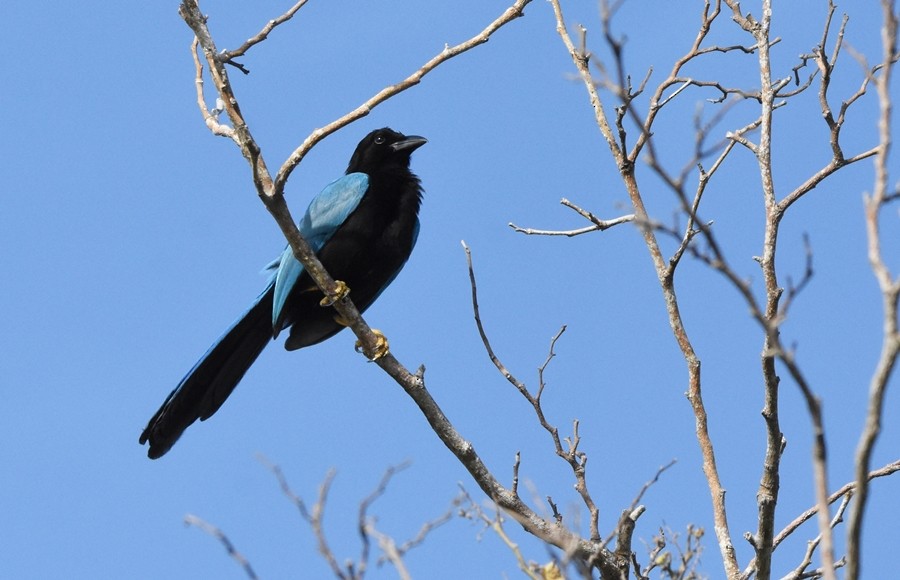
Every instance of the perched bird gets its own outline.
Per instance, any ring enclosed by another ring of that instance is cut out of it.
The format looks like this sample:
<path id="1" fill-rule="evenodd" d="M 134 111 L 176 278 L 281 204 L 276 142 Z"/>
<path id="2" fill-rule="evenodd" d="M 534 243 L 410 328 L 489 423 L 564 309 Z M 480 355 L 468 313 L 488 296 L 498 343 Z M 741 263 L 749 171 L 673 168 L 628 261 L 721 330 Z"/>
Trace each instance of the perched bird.
<path id="1" fill-rule="evenodd" d="M 352 156 L 345 175 L 325 187 L 311 202 L 298 226 L 300 231 L 328 272 L 349 295 L 360 312 L 366 310 L 395 278 L 409 257 L 416 242 L 420 226 L 418 217 L 422 196 L 420 181 L 409 169 L 411 153 L 427 141 L 420 136 L 407 136 L 387 128 L 372 131 L 360 142 Z M 284 348 L 294 350 L 324 341 L 346 327 L 288 246 L 268 267 L 272 271 L 265 288 L 248 309 L 212 345 L 169 395 L 141 434 L 139 443 L 150 443 L 148 457 L 155 459 L 163 456 L 194 421 L 207 419 L 219 409 L 267 344 L 283 330 L 291 328 Z M 387 352 L 385 340 L 380 354 Z"/>

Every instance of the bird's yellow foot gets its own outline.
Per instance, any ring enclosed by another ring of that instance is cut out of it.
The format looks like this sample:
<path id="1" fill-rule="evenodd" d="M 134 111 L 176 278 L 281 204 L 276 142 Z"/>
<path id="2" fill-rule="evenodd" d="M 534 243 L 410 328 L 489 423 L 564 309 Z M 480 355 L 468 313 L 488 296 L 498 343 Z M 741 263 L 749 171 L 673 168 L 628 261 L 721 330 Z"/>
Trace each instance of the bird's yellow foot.
<path id="1" fill-rule="evenodd" d="M 350 292 L 350 289 L 345 282 L 339 280 L 335 280 L 336 292 L 332 295 L 326 295 L 320 302 L 320 306 L 325 307 L 329 307 L 348 296 Z"/>
<path id="2" fill-rule="evenodd" d="M 385 336 L 378 329 L 371 329 L 376 338 L 375 346 L 371 352 L 365 352 L 362 341 L 357 340 L 355 344 L 355 349 L 356 351 L 364 354 L 371 361 L 375 361 L 383 357 L 389 353 L 389 344 Z"/>

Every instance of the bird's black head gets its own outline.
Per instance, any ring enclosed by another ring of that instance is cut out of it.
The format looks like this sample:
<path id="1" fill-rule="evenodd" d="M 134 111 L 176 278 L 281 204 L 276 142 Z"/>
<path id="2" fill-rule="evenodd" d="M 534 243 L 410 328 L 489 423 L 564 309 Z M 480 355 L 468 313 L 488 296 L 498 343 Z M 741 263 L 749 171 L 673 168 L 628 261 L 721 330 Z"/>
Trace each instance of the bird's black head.
<path id="1" fill-rule="evenodd" d="M 419 147 L 427 142 L 425 138 L 418 136 L 407 136 L 388 128 L 383 128 L 371 132 L 359 143 L 351 159 L 347 169 L 347 173 L 358 172 L 370 174 L 385 170 L 396 169 L 404 170 L 408 169 L 412 152 Z"/>

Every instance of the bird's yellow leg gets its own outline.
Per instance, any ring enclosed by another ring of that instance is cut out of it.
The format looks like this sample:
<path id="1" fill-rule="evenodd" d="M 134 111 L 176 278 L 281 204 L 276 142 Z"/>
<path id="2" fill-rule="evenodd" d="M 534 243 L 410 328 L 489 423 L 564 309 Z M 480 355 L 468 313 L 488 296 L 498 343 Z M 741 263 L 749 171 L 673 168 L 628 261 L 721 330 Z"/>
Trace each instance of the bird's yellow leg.
<path id="1" fill-rule="evenodd" d="M 371 329 L 372 333 L 376 336 L 375 346 L 371 354 L 364 351 L 364 345 L 359 339 L 355 343 L 355 348 L 356 352 L 363 353 L 371 361 L 375 361 L 383 357 L 389 353 L 389 345 L 388 341 L 382 332 L 376 329 Z M 336 323 L 345 327 L 349 327 L 349 322 L 344 319 L 339 315 L 335 315 L 333 318 Z"/>
<path id="2" fill-rule="evenodd" d="M 336 292 L 332 295 L 326 295 L 320 302 L 320 306 L 325 307 L 329 307 L 348 296 L 350 292 L 350 289 L 345 282 L 339 280 L 335 280 Z"/>
<path id="3" fill-rule="evenodd" d="M 360 340 L 356 340 L 355 347 L 356 351 L 364 354 L 371 361 L 375 361 L 385 356 L 389 353 L 389 343 L 385 336 L 378 329 L 371 329 L 376 338 L 375 345 L 371 352 L 365 352 L 364 346 Z"/>

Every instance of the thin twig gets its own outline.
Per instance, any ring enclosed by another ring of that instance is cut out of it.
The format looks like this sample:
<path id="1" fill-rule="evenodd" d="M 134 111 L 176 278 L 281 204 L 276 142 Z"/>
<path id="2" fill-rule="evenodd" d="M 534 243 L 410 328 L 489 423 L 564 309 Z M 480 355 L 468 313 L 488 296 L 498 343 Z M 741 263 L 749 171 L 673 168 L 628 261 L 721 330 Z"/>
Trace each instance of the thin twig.
<path id="1" fill-rule="evenodd" d="M 358 514 L 358 531 L 361 543 L 361 552 L 357 566 L 357 573 L 361 578 L 366 570 L 369 558 L 370 538 L 375 530 L 373 521 L 369 519 L 368 510 L 373 503 L 384 494 L 391 480 L 395 474 L 407 468 L 411 463 L 407 461 L 395 466 L 391 466 L 387 468 L 375 489 L 365 498 L 360 502 Z M 402 568 L 402 557 L 398 554 L 389 554 L 389 559 L 397 568 L 399 573 Z M 397 550 L 392 540 L 388 544 L 384 541 L 380 532 L 376 537 L 384 551 L 386 546 L 392 550 Z"/>
<path id="2" fill-rule="evenodd" d="M 639 507 L 640 502 L 647 490 L 659 481 L 660 476 L 678 461 L 674 459 L 668 463 L 658 468 L 653 478 L 646 482 L 633 500 L 629 508 L 623 511 L 623 515 L 618 522 L 616 528 L 602 543 L 607 546 L 612 540 L 618 536 L 624 523 L 632 522 L 634 521 L 631 517 Z"/>
<path id="3" fill-rule="evenodd" d="M 821 532 L 817 537 L 807 543 L 807 547 L 802 561 L 791 573 L 782 578 L 782 580 L 798 580 L 806 576 L 806 570 L 812 563 L 813 554 L 820 543 L 822 538 Z M 834 516 L 831 521 L 830 528 L 834 529 L 837 524 L 843 521 L 843 515 L 851 499 L 851 494 L 847 494 L 842 500 Z M 838 567 L 836 562 L 834 568 Z"/>
<path id="4" fill-rule="evenodd" d="M 342 117 L 312 132 L 290 155 L 280 168 L 274 182 L 271 195 L 281 195 L 291 173 L 310 150 L 325 137 L 356 120 L 369 114 L 373 108 L 402 92 L 418 84 L 424 76 L 448 60 L 488 41 L 492 34 L 505 25 L 524 14 L 524 9 L 532 0 L 516 0 L 513 4 L 479 33 L 467 40 L 454 46 L 445 46 L 443 50 L 424 64 L 416 71 L 401 81 L 383 89 L 353 110 Z"/>
<path id="5" fill-rule="evenodd" d="M 480 521 L 489 529 L 495 533 L 513 554 L 520 569 L 532 580 L 544 580 L 541 575 L 528 564 L 523 556 L 518 544 L 513 541 L 507 534 L 503 526 L 504 519 L 501 511 L 497 509 L 493 518 L 489 517 L 479 505 L 473 500 L 464 487 L 460 484 L 461 495 L 465 502 L 465 506 L 462 510 L 461 514 L 469 519 Z"/>
<path id="6" fill-rule="evenodd" d="M 257 459 L 272 472 L 276 479 L 282 492 L 298 510 L 302 518 L 309 523 L 317 542 L 317 549 L 329 565 L 334 575 L 342 580 L 353 578 L 354 574 L 347 575 L 338 562 L 327 540 L 324 529 L 323 522 L 328 493 L 336 473 L 335 469 L 330 469 L 320 485 L 317 500 L 311 510 L 307 509 L 305 502 L 291 488 L 283 472 L 279 466 L 271 462 L 262 455 L 258 455 Z"/>
<path id="7" fill-rule="evenodd" d="M 528 235 L 563 236 L 572 237 L 595 231 L 602 231 L 623 223 L 634 221 L 634 214 L 625 215 L 609 220 L 603 220 L 597 217 L 592 213 L 571 202 L 564 197 L 560 202 L 564 206 L 568 207 L 592 223 L 592 225 L 582 228 L 571 230 L 546 230 L 520 227 L 511 222 L 508 224 L 514 231 Z"/>
<path id="8" fill-rule="evenodd" d="M 191 514 L 187 514 L 184 519 L 184 524 L 196 527 L 219 540 L 229 555 L 241 566 L 248 578 L 252 580 L 256 580 L 257 577 L 250 563 L 236 548 L 224 532 L 217 527 L 196 516 Z"/>
<path id="9" fill-rule="evenodd" d="M 422 525 L 416 535 L 396 548 L 397 553 L 402 556 L 414 548 L 422 544 L 431 532 L 451 520 L 455 513 L 461 500 L 455 499 L 451 508 L 448 511 L 434 519 L 426 522 Z"/>
<path id="10" fill-rule="evenodd" d="M 204 94 L 203 65 L 199 53 L 199 39 L 195 36 L 191 45 L 191 51 L 195 67 L 195 82 L 197 97 L 197 103 L 205 122 L 207 126 L 214 135 L 227 137 L 231 139 L 240 146 L 240 143 L 234 130 L 229 126 L 220 124 L 218 120 L 218 109 L 215 114 L 211 113 L 206 104 Z"/>
<path id="11" fill-rule="evenodd" d="M 630 510 L 634 510 L 638 505 L 647 491 L 655 484 L 659 481 L 661 475 L 677 463 L 677 459 L 673 459 L 666 464 L 659 467 L 656 472 L 653 478 L 644 483 L 641 489 L 631 503 Z"/>
<path id="12" fill-rule="evenodd" d="M 557 341 L 566 329 L 564 325 L 552 339 L 547 359 L 539 369 L 539 388 L 533 396 L 524 383 L 515 378 L 495 354 L 482 323 L 477 298 L 477 286 L 470 249 L 463 240 L 462 245 L 466 254 L 472 297 L 473 308 L 476 324 L 487 354 L 497 369 L 519 392 L 531 405 L 540 424 L 549 435 L 553 443 L 556 454 L 570 465 L 576 481 L 575 486 L 590 514 L 590 541 L 599 544 L 601 540 L 598 527 L 599 509 L 593 500 L 587 486 L 586 474 L 587 455 L 578 449 L 580 441 L 578 420 L 573 420 L 573 436 L 560 439 L 558 428 L 548 422 L 544 413 L 541 401 L 545 386 L 544 372 L 550 361 L 555 356 L 554 347 Z M 554 509 L 555 518 L 559 518 L 559 512 Z M 568 445 L 562 446 L 563 441 Z"/>
<path id="13" fill-rule="evenodd" d="M 218 54 L 218 58 L 223 62 L 230 63 L 234 59 L 242 56 L 253 46 L 267 39 L 269 34 L 279 25 L 289 20 L 306 4 L 308 0 L 301 0 L 283 14 L 278 17 L 267 22 L 260 32 L 246 41 L 239 47 L 233 50 L 225 50 Z M 244 69 L 245 74 L 250 72 Z"/>

